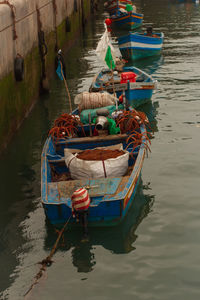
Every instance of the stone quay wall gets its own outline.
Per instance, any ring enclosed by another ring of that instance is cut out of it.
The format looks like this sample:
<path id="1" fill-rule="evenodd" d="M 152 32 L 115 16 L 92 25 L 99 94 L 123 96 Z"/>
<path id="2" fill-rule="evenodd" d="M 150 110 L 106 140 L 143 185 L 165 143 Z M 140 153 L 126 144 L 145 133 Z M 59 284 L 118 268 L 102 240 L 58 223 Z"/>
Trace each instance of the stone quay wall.
<path id="1" fill-rule="evenodd" d="M 48 79 L 52 76 L 55 66 L 55 60 L 58 49 L 66 49 L 72 45 L 76 37 L 83 28 L 89 16 L 95 9 L 97 4 L 97 0 L 0 0 L 0 142 L 0 152 L 4 149 L 12 137 L 32 108 L 41 91 L 48 89 Z"/>

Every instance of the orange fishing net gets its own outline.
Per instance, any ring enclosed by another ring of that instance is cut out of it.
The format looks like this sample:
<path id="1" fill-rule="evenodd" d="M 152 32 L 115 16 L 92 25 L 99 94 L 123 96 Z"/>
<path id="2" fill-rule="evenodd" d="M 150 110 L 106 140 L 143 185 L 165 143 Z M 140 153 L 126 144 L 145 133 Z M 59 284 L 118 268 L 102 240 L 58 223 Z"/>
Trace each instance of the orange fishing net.
<path id="1" fill-rule="evenodd" d="M 104 160 L 112 158 L 115 158 L 124 154 L 125 152 L 122 150 L 114 150 L 98 149 L 95 149 L 91 150 L 86 150 L 82 152 L 77 155 L 77 158 L 84 160 L 92 161 L 95 160 Z"/>

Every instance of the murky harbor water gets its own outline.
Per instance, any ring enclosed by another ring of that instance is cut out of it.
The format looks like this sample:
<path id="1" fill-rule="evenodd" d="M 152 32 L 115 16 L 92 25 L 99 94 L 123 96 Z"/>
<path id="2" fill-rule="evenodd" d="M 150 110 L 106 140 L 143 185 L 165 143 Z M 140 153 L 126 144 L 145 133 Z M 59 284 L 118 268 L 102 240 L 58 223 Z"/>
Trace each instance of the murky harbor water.
<path id="1" fill-rule="evenodd" d="M 100 229 L 90 231 L 90 239 L 88 243 L 80 243 L 80 232 L 66 232 L 63 243 L 59 247 L 54 257 L 54 262 L 48 270 L 47 274 L 33 290 L 28 299 L 96 299 L 128 299 L 196 300 L 200 299 L 200 206 L 199 200 L 200 164 L 200 67 L 200 7 L 193 1 L 151 0 L 135 1 L 138 8 L 144 15 L 144 27 L 151 24 L 157 31 L 163 31 L 165 35 L 164 49 L 161 57 L 136 62 L 136 66 L 152 74 L 158 81 L 158 87 L 151 104 L 143 107 L 150 118 L 155 132 L 151 147 L 152 152 L 144 162 L 141 184 L 134 205 L 122 226 L 106 230 Z M 51 83 L 51 91 L 49 96 L 42 97 L 9 146 L 6 153 L 0 157 L 0 189 L 1 193 L 0 210 L 0 299 L 22 300 L 24 294 L 30 286 L 39 268 L 37 263 L 48 255 L 58 235 L 46 224 L 43 209 L 40 202 L 40 154 L 49 129 L 55 118 L 70 108 L 63 83 L 55 76 Z M 77 42 L 66 58 L 67 78 L 72 97 L 78 93 L 88 89 L 92 79 L 102 64 L 95 55 L 95 48 L 104 29 L 103 22 L 107 14 L 100 10 L 98 16 L 88 24 L 85 33 Z"/>

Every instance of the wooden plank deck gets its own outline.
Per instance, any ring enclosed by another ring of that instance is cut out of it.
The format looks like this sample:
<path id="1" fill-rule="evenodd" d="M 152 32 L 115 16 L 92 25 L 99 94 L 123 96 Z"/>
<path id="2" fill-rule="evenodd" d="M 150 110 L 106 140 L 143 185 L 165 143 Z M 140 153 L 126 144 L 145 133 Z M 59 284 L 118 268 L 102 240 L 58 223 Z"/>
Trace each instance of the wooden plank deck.
<path id="1" fill-rule="evenodd" d="M 81 187 L 87 187 L 90 197 L 99 197 L 107 195 L 114 196 L 118 190 L 121 191 L 124 187 L 125 183 L 129 176 L 124 176 L 126 177 L 113 178 L 109 178 L 89 179 L 75 180 L 55 182 L 48 183 L 48 203 L 61 203 L 66 202 L 67 199 L 71 199 L 73 192 L 77 189 Z"/>

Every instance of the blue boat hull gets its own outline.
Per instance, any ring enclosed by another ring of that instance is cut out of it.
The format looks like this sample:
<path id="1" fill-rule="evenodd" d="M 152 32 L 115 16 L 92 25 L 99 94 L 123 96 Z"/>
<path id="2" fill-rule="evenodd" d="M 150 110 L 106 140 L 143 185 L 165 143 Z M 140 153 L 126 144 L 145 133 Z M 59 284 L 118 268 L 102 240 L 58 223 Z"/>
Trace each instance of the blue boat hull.
<path id="1" fill-rule="evenodd" d="M 122 8 L 122 9 L 126 9 L 126 5 L 129 4 L 133 5 L 132 1 L 130 1 L 124 0 L 126 1 L 121 0 L 121 1 L 114 0 L 112 1 L 106 1 L 107 5 L 105 7 L 109 14 L 111 15 L 116 14 L 118 10 Z"/>
<path id="2" fill-rule="evenodd" d="M 146 50 L 140 49 L 140 50 L 132 48 L 121 48 L 120 51 L 122 55 L 123 58 L 129 60 L 136 60 L 146 58 L 153 56 L 157 56 L 161 54 L 161 50 Z"/>
<path id="3" fill-rule="evenodd" d="M 128 89 L 130 90 L 125 91 L 125 95 L 127 100 L 128 100 L 129 105 L 133 107 L 133 108 L 137 108 L 142 105 L 146 103 L 150 102 L 153 94 L 153 90 L 151 89 L 136 90 L 132 90 Z M 118 98 L 121 94 L 122 96 L 122 92 L 116 92 Z"/>
<path id="4" fill-rule="evenodd" d="M 132 72 L 136 74 L 138 78 L 135 83 L 130 82 L 130 83 L 121 84 L 119 83 L 115 85 L 115 91 L 118 97 L 123 94 L 123 91 L 125 91 L 125 95 L 127 100 L 128 100 L 129 105 L 133 107 L 134 108 L 138 108 L 139 106 L 151 101 L 152 96 L 154 90 L 156 86 L 156 81 L 149 75 L 143 71 L 135 67 L 124 67 L 123 72 Z M 105 78 L 106 74 L 102 70 L 94 79 L 90 88 L 90 91 L 95 92 L 103 90 L 113 93 L 113 85 L 106 85 L 106 81 L 102 86 L 103 80 L 102 81 L 101 78 Z M 115 76 L 114 79 L 115 81 Z"/>
<path id="5" fill-rule="evenodd" d="M 125 199 L 121 199 L 112 201 L 107 201 L 100 203 L 97 208 L 91 207 L 89 209 L 89 213 L 88 218 L 89 226 L 95 227 L 104 226 L 115 226 L 123 221 L 128 211 L 136 193 L 137 189 L 141 176 L 141 174 L 139 174 L 137 181 L 132 191 L 131 190 L 131 195 L 124 210 L 122 209 Z M 64 204 L 58 205 L 54 204 L 54 205 L 43 202 L 43 206 L 47 219 L 50 220 L 51 224 L 56 225 L 61 225 L 65 223 L 69 219 L 71 215 L 71 207 Z M 70 223 L 75 226 L 77 225 L 75 219 L 71 218 Z"/>
<path id="6" fill-rule="evenodd" d="M 134 30 L 142 26 L 143 20 L 143 15 L 141 14 L 134 13 L 128 14 L 128 13 L 126 14 L 111 16 L 112 24 L 112 26 L 114 26 L 121 29 Z"/>
<path id="7" fill-rule="evenodd" d="M 128 35 L 120 37 L 118 39 L 119 48 L 123 58 L 130 60 L 134 60 L 152 56 L 160 54 L 162 49 L 164 36 L 163 33 L 155 33 L 154 36 L 150 37 L 145 35 L 146 34 L 134 33 L 129 33 Z"/>
<path id="8" fill-rule="evenodd" d="M 145 155 L 145 137 L 143 141 L 144 144 L 134 150 L 136 161 L 129 161 L 129 163 L 133 164 L 133 169 L 130 175 L 124 177 L 116 178 L 87 179 L 55 182 L 51 182 L 51 175 L 50 158 L 56 157 L 57 153 L 52 140 L 49 136 L 44 146 L 41 158 L 41 190 L 42 202 L 46 216 L 50 223 L 58 226 L 63 224 L 70 218 L 69 224 L 77 226 L 76 220 L 70 216 L 72 215 L 71 196 L 76 186 L 90 186 L 95 188 L 90 190 L 89 191 L 91 202 L 88 212 L 88 222 L 89 226 L 114 226 L 122 222 L 125 217 L 134 198 L 140 180 L 142 167 Z M 98 145 L 96 143 L 90 144 L 84 143 L 76 144 L 77 149 L 88 149 Z M 111 145 L 119 143 L 119 134 L 115 140 L 109 141 L 109 143 L 103 142 L 104 146 Z M 68 147 L 74 148 L 74 143 L 76 139 L 72 139 L 72 143 L 71 147 L 68 139 Z M 60 145 L 60 153 L 63 153 L 62 142 Z M 141 132 L 145 133 L 146 131 L 144 127 Z"/>

